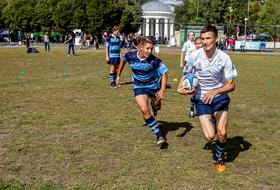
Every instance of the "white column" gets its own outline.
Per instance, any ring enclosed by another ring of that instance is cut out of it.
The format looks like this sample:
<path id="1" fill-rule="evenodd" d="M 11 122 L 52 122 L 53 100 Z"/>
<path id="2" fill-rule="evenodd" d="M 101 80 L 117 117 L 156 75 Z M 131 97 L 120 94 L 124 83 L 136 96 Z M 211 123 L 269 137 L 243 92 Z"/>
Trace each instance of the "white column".
<path id="1" fill-rule="evenodd" d="M 155 25 L 155 35 L 159 35 L 159 19 L 158 18 L 154 21 L 156 22 Z"/>
<path id="2" fill-rule="evenodd" d="M 149 36 L 149 26 L 150 25 L 149 21 L 150 23 L 149 18 L 144 19 L 146 20 L 146 30 L 144 36 Z"/>
<path id="3" fill-rule="evenodd" d="M 141 34 L 142 32 L 142 25 L 140 25 L 140 27 L 138 31 L 138 34 Z"/>
<path id="4" fill-rule="evenodd" d="M 171 36 L 174 37 L 174 20 L 171 20 L 170 29 L 170 38 Z"/>
<path id="5" fill-rule="evenodd" d="M 165 37 L 169 38 L 168 33 L 168 19 L 165 18 L 164 21 L 164 37 Z"/>

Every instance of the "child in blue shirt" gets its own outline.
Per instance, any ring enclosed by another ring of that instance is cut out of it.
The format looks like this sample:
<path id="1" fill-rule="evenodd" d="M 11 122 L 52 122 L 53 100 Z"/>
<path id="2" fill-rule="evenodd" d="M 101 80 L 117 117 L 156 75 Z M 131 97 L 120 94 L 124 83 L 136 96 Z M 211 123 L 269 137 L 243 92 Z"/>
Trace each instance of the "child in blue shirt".
<path id="1" fill-rule="evenodd" d="M 126 60 L 129 64 L 132 71 L 132 80 L 135 99 L 138 106 L 139 107 L 145 121 L 155 135 L 157 140 L 157 144 L 160 145 L 166 143 L 166 138 L 159 129 L 157 121 L 154 117 L 157 115 L 157 111 L 161 108 L 161 101 L 164 97 L 167 80 L 168 76 L 167 73 L 168 69 L 165 65 L 159 58 L 155 57 L 152 53 L 154 45 L 152 40 L 148 37 L 142 37 L 140 42 L 138 51 L 128 52 L 125 56 Z M 120 81 L 120 76 L 124 65 L 122 61 L 118 70 L 117 79 L 116 81 L 118 85 Z M 154 116 L 151 114 L 148 103 L 151 98 L 151 104 L 153 111 Z"/>

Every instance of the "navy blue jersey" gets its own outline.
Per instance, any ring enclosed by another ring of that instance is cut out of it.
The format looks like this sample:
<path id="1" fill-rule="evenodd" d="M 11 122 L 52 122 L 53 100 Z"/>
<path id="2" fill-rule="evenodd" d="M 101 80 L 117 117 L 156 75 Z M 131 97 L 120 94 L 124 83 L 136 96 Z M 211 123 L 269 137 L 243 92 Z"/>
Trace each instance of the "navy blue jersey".
<path id="1" fill-rule="evenodd" d="M 120 56 L 121 42 L 119 36 L 115 37 L 111 35 L 110 35 L 107 40 L 107 41 L 106 45 L 108 50 L 109 56 L 109 58 L 119 58 Z"/>
<path id="2" fill-rule="evenodd" d="M 135 89 L 140 88 L 155 89 L 159 89 L 161 85 L 161 79 L 163 74 L 167 73 L 168 69 L 164 63 L 158 58 L 153 55 L 146 59 L 139 59 L 138 56 L 138 52 L 134 51 L 136 52 L 128 52 L 125 57 L 127 62 L 128 62 L 132 70 L 132 80 L 134 88 Z"/>

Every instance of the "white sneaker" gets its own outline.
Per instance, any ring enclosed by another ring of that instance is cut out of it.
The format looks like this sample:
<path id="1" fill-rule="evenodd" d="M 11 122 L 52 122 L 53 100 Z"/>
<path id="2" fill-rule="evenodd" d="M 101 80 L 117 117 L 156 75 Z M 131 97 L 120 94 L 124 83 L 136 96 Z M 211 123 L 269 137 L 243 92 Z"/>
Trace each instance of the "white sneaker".
<path id="1" fill-rule="evenodd" d="M 166 138 L 165 138 L 161 136 L 158 138 L 157 139 L 157 145 L 161 145 L 166 142 Z"/>

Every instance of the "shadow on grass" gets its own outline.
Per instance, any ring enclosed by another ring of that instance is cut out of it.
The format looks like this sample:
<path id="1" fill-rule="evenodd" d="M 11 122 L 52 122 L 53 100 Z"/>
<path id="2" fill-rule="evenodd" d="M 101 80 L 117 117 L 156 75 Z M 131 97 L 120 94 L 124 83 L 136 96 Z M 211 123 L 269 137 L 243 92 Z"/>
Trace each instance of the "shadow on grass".
<path id="1" fill-rule="evenodd" d="M 244 137 L 240 136 L 234 136 L 236 137 L 228 138 L 227 143 L 225 149 L 225 157 L 224 161 L 227 162 L 232 162 L 238 157 L 239 153 L 244 151 L 249 150 L 250 146 L 252 146 L 253 145 L 249 142 L 244 140 Z M 203 149 L 209 150 L 212 150 L 212 154 L 214 151 L 215 145 L 215 141 L 206 143 Z"/>
<path id="2" fill-rule="evenodd" d="M 180 123 L 176 122 L 170 122 L 162 121 L 158 121 L 159 125 L 159 127 L 164 136 L 166 136 L 167 135 L 169 131 L 175 131 L 179 129 L 180 128 L 185 128 L 185 131 L 184 129 L 183 133 L 176 135 L 179 137 L 184 137 L 193 127 L 191 123 L 185 122 Z"/>
<path id="3" fill-rule="evenodd" d="M 164 137 L 166 137 L 169 131 L 175 131 L 179 129 L 180 128 L 185 128 L 185 131 L 184 129 L 183 133 L 177 135 L 177 137 L 184 137 L 193 127 L 191 123 L 185 122 L 180 123 L 176 122 L 170 122 L 162 121 L 158 121 L 159 127 L 161 132 Z M 168 143 L 166 142 L 167 143 L 163 143 L 160 148 L 163 149 L 167 149 L 168 147 Z M 143 126 L 147 126 L 145 123 Z"/>
<path id="4" fill-rule="evenodd" d="M 192 123 L 184 122 L 180 123 L 176 122 L 170 122 L 162 121 L 158 121 L 159 125 L 159 127 L 163 135 L 164 136 L 166 137 L 169 131 L 175 131 L 179 129 L 180 128 L 185 128 L 185 131 L 184 129 L 183 133 L 177 135 L 177 137 L 183 137 L 194 127 L 190 124 Z M 168 147 L 168 143 L 164 143 L 161 147 L 161 149 L 167 149 Z"/>
<path id="5" fill-rule="evenodd" d="M 132 84 L 132 81 L 129 81 L 125 82 L 119 84 L 121 85 L 128 85 Z"/>

